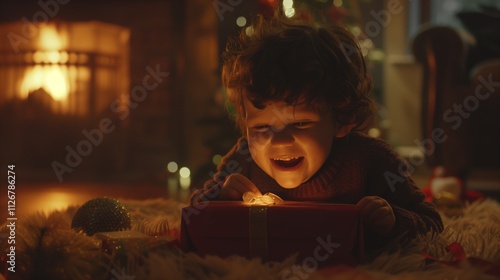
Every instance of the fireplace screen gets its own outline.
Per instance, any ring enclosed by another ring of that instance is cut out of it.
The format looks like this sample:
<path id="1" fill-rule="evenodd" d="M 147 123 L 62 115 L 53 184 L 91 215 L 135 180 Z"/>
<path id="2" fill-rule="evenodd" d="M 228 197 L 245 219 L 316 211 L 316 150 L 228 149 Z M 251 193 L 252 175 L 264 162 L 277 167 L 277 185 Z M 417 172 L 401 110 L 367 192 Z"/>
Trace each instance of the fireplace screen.
<path id="1" fill-rule="evenodd" d="M 129 48 L 129 30 L 119 26 L 94 21 L 90 22 L 61 22 L 35 25 L 24 22 L 17 22 L 0 25 L 0 105 L 12 101 L 22 101 L 30 100 L 48 109 L 55 114 L 82 116 L 91 116 L 107 110 L 112 101 L 128 94 L 129 82 L 128 62 Z"/>

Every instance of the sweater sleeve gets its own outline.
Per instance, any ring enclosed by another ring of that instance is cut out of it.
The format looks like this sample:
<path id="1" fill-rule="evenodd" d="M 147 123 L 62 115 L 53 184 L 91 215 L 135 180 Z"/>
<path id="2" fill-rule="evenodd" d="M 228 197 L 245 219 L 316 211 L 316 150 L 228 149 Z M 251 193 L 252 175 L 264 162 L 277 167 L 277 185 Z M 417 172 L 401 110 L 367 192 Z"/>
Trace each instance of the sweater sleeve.
<path id="1" fill-rule="evenodd" d="M 220 188 L 226 179 L 227 176 L 231 174 L 238 173 L 248 177 L 249 169 L 249 164 L 252 160 L 249 150 L 247 141 L 243 138 L 240 138 L 237 143 L 223 158 L 221 162 L 218 166 L 215 174 L 209 174 L 212 178 L 206 181 L 202 187 L 192 191 L 190 199 L 191 204 L 196 204 L 203 201 L 218 200 Z"/>
<path id="2" fill-rule="evenodd" d="M 432 203 L 424 201 L 425 195 L 417 186 L 412 179 L 409 171 L 412 170 L 405 160 L 397 155 L 388 144 L 382 141 L 378 141 L 375 145 L 376 160 L 371 160 L 371 171 L 367 183 L 370 187 L 367 191 L 367 195 L 376 195 L 386 199 L 392 207 L 396 220 L 394 228 L 390 235 L 384 238 L 379 238 L 378 243 L 386 243 L 399 237 L 402 242 L 431 231 L 438 233 L 442 232 L 443 228 L 443 224 L 440 216 Z M 378 239 L 375 235 L 374 239 Z"/>

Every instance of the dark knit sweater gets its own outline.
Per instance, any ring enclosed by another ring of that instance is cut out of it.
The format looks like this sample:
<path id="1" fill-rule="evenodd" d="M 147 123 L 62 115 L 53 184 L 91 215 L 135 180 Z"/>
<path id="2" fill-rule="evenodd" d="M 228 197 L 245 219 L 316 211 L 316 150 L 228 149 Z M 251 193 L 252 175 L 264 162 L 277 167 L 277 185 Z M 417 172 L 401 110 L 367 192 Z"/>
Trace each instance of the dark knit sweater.
<path id="1" fill-rule="evenodd" d="M 331 154 L 319 171 L 311 178 L 296 188 L 290 189 L 283 189 L 252 160 L 246 139 L 242 138 L 224 158 L 212 180 L 207 181 L 202 189 L 194 190 L 190 200 L 194 204 L 204 200 L 218 200 L 217 195 L 221 186 L 228 174 L 239 173 L 250 179 L 259 189 L 263 193 L 272 192 L 285 200 L 302 201 L 315 201 L 350 204 L 355 204 L 365 196 L 378 196 L 384 198 L 392 206 L 396 219 L 396 223 L 390 236 L 382 238 L 369 231 L 364 231 L 368 248 L 378 247 L 399 236 L 404 237 L 402 241 L 430 231 L 442 232 L 443 225 L 439 215 L 432 204 L 424 201 L 424 195 L 415 184 L 407 171 L 407 164 L 392 149 L 387 143 L 382 140 L 369 137 L 359 133 L 350 133 L 345 137 L 334 140 Z"/>

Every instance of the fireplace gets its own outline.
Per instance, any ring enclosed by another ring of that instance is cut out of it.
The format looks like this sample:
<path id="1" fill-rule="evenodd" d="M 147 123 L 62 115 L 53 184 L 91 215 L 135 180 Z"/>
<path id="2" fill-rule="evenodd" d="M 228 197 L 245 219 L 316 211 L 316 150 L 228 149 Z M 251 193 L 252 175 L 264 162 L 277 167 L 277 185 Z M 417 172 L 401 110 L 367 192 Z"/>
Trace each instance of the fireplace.
<path id="1" fill-rule="evenodd" d="M 22 102 L 29 99 L 57 114 L 78 116 L 83 117 L 92 116 L 107 109 L 112 101 L 127 93 L 129 85 L 128 61 L 129 37 L 129 29 L 120 26 L 96 21 L 86 22 L 56 22 L 30 26 L 21 21 L 0 25 L 0 78 L 2 82 L 0 86 L 0 105 L 16 100 Z"/>
<path id="2" fill-rule="evenodd" d="M 86 180 L 133 181 L 150 181 L 164 185 L 169 174 L 165 166 L 171 161 L 187 167 L 194 172 L 208 160 L 204 155 L 206 139 L 223 134 L 227 130 L 233 132 L 232 127 L 228 126 L 219 88 L 218 71 L 218 26 L 235 25 L 231 17 L 236 17 L 246 10 L 243 3 L 233 12 L 225 12 L 225 21 L 221 23 L 212 3 L 203 0 L 187 1 L 141 0 L 121 1 L 117 0 L 101 1 L 36 1 L 21 0 L 17 1 L 0 1 L 0 136 L 0 165 L 16 163 L 25 180 L 59 182 L 52 164 L 58 162 L 71 168 L 72 172 L 64 173 L 63 180 L 74 181 Z M 101 121 L 108 119 L 116 128 L 110 133 L 103 133 L 103 140 L 92 147 L 92 152 L 84 156 L 80 165 L 73 167 L 67 164 L 68 149 L 78 150 L 79 145 L 87 140 L 87 134 L 100 128 Z M 169 73 L 168 77 L 161 76 L 162 81 L 147 79 L 151 72 Z M 200 121 L 209 115 L 218 122 L 206 124 Z M 61 3 L 57 8 L 46 9 L 47 3 Z M 148 82 L 147 93 L 137 89 L 144 85 L 144 81 Z"/>

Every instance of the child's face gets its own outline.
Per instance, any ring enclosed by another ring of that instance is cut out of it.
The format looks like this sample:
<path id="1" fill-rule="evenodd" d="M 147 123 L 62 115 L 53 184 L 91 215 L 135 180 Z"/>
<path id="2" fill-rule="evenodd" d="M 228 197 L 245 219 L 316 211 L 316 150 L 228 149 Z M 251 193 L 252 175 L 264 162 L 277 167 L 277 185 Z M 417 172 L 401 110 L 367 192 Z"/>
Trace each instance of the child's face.
<path id="1" fill-rule="evenodd" d="M 263 109 L 258 109 L 245 97 L 244 102 L 246 114 L 245 118 L 247 135 L 251 156 L 258 166 L 270 176 L 275 179 L 280 186 L 288 189 L 295 188 L 313 176 L 321 167 L 329 155 L 332 147 L 333 137 L 338 136 L 335 130 L 332 116 L 330 111 L 322 112 L 305 104 L 299 104 L 295 106 L 288 106 L 284 102 L 270 103 Z"/>

